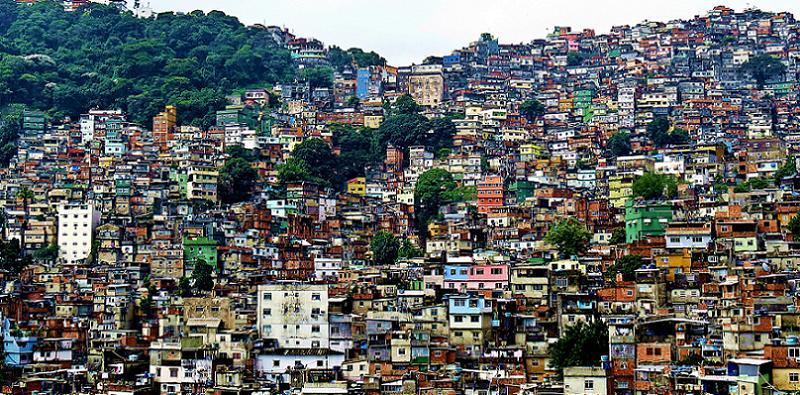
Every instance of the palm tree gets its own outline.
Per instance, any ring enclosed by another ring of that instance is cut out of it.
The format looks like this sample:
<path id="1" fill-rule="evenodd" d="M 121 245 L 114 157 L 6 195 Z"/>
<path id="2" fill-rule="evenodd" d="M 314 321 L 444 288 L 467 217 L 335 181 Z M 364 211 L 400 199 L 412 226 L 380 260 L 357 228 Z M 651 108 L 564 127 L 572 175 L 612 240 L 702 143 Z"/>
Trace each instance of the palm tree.
<path id="1" fill-rule="evenodd" d="M 21 249 L 24 256 L 26 244 L 26 232 L 28 225 L 29 219 L 29 207 L 30 201 L 34 198 L 34 194 L 32 190 L 25 186 L 20 189 L 17 195 L 17 197 L 23 200 L 24 217 L 20 233 L 21 237 Z"/>

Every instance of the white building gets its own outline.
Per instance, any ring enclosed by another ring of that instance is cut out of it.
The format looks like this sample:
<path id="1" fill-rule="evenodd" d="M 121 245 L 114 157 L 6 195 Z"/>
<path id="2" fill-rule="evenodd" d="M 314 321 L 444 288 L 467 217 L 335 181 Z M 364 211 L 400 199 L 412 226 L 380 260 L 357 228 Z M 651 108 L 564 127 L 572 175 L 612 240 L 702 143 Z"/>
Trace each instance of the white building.
<path id="1" fill-rule="evenodd" d="M 58 236 L 59 258 L 68 264 L 75 264 L 87 259 L 91 251 L 94 231 L 100 221 L 100 212 L 94 209 L 91 204 L 62 204 L 58 209 Z"/>
<path id="2" fill-rule="evenodd" d="M 592 367 L 570 367 L 564 369 L 564 395 L 604 394 L 608 394 L 607 384 L 608 380 L 604 369 Z"/>
<path id="3" fill-rule="evenodd" d="M 276 347 L 284 349 L 328 349 L 330 340 L 328 314 L 328 286 L 323 284 L 305 284 L 294 282 L 285 282 L 274 284 L 263 284 L 258 286 L 258 301 L 257 320 L 259 336 L 264 339 L 273 339 L 276 343 Z"/>

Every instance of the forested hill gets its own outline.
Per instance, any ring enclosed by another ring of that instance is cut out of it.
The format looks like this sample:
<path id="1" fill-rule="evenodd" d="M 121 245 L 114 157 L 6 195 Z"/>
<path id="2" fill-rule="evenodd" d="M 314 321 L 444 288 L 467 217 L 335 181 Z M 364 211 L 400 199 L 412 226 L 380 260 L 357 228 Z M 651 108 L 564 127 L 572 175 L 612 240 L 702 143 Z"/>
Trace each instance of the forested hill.
<path id="1" fill-rule="evenodd" d="M 266 30 L 246 27 L 235 18 L 219 12 L 181 14 L 163 13 L 148 19 L 138 18 L 109 6 L 94 4 L 74 12 L 64 12 L 61 2 L 45 1 L 30 5 L 17 4 L 14 0 L 0 0 L 0 108 L 6 109 L 13 104 L 23 104 L 28 107 L 46 111 L 54 118 L 62 116 L 76 116 L 90 108 L 119 108 L 125 110 L 133 120 L 145 124 L 168 103 L 177 105 L 180 123 L 207 126 L 213 121 L 213 112 L 225 105 L 225 95 L 238 88 L 293 80 L 295 71 L 289 52 L 277 45 Z"/>

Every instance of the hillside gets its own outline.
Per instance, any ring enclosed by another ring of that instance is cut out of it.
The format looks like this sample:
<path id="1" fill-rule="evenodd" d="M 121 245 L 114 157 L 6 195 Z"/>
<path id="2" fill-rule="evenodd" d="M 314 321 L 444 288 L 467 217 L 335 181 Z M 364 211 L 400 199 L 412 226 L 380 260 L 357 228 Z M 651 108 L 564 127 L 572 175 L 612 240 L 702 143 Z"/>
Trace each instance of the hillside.
<path id="1" fill-rule="evenodd" d="M 288 51 L 278 46 L 265 30 L 246 27 L 235 18 L 219 12 L 181 14 L 163 13 L 148 19 L 136 18 L 128 13 L 120 13 L 113 7 L 93 4 L 76 12 L 65 12 L 59 2 L 47 1 L 29 5 L 17 5 L 14 0 L 0 0 L 0 104 L 7 109 L 10 104 L 21 104 L 48 112 L 51 117 L 75 116 L 89 108 L 121 108 L 131 115 L 134 121 L 146 124 L 167 103 L 177 105 L 181 124 L 209 125 L 214 111 L 224 105 L 224 96 L 234 89 L 252 85 L 267 84 L 294 79 L 295 70 Z M 11 136 L 0 136 L 0 143 L 8 143 Z"/>

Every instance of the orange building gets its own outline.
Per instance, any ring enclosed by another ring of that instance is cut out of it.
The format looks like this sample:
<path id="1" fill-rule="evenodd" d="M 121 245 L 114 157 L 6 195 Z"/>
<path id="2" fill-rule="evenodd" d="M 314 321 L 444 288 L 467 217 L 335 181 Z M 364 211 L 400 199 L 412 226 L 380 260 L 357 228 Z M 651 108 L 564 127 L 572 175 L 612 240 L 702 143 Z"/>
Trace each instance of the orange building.
<path id="1" fill-rule="evenodd" d="M 504 200 L 504 191 L 502 178 L 499 176 L 485 176 L 478 186 L 477 191 L 478 209 L 479 213 L 486 214 L 490 212 L 495 207 L 502 207 Z"/>
<path id="2" fill-rule="evenodd" d="M 175 106 L 167 105 L 165 110 L 153 118 L 153 137 L 154 143 L 158 146 L 161 151 L 167 151 L 169 142 L 173 139 L 173 132 L 177 123 L 177 110 Z"/>

